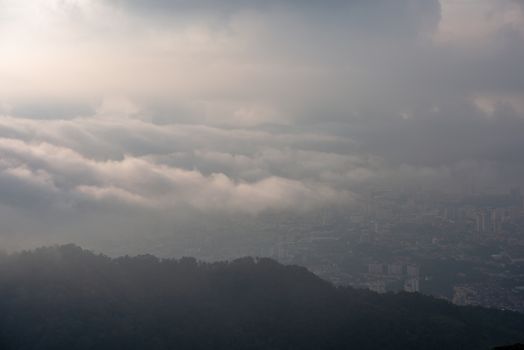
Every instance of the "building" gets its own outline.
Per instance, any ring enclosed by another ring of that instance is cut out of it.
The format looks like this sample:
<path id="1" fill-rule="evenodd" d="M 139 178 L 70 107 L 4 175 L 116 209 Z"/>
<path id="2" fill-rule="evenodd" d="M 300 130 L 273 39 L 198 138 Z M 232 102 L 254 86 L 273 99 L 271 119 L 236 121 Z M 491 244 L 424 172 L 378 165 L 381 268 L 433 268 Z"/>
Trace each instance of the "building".
<path id="1" fill-rule="evenodd" d="M 373 263 L 368 265 L 368 272 L 369 274 L 380 275 L 384 274 L 384 268 L 383 264 L 377 263 Z"/>
<path id="2" fill-rule="evenodd" d="M 404 284 L 404 291 L 412 293 L 419 292 L 420 290 L 419 279 L 417 278 L 410 278 L 406 280 Z"/>
<path id="3" fill-rule="evenodd" d="M 381 280 L 377 281 L 369 282 L 368 285 L 369 290 L 376 292 L 381 294 L 386 293 L 386 285 L 385 281 L 382 281 Z"/>
<path id="4" fill-rule="evenodd" d="M 388 274 L 391 275 L 402 275 L 403 273 L 403 266 L 400 264 L 389 264 L 387 268 L 388 270 Z"/>
<path id="5" fill-rule="evenodd" d="M 406 270 L 407 275 L 410 277 L 414 277 L 418 278 L 420 273 L 420 269 L 418 266 L 414 265 L 407 265 Z"/>

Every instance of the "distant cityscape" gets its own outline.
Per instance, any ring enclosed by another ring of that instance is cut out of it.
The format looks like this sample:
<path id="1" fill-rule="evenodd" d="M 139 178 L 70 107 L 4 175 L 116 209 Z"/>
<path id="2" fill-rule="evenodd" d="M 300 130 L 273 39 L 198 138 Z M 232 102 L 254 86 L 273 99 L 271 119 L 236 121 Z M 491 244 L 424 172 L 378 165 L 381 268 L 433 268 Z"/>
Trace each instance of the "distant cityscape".
<path id="1" fill-rule="evenodd" d="M 524 312 L 524 213 L 523 198 L 519 188 L 514 188 L 506 193 L 489 193 L 462 195 L 450 195 L 439 198 L 432 195 L 408 195 L 385 191 L 376 191 L 362 196 L 341 226 L 339 217 L 326 213 L 309 236 L 284 239 L 274 246 L 269 255 L 283 262 L 303 264 L 319 275 L 337 284 L 370 289 L 379 293 L 391 291 L 421 292 L 449 300 L 458 305 L 476 305 Z"/>
<path id="2" fill-rule="evenodd" d="M 176 227 L 176 236 L 150 237 L 141 241 L 135 240 L 127 245 L 117 241 L 112 249 L 110 242 L 105 242 L 102 250 L 112 255 L 131 253 L 131 246 L 139 253 L 146 251 L 161 257 L 191 256 L 210 261 L 230 259 L 241 256 L 261 256 L 270 257 L 284 263 L 304 266 L 323 278 L 337 284 L 369 289 L 381 293 L 392 291 L 418 292 L 445 299 L 460 305 L 476 305 L 524 312 L 524 205 L 521 189 L 513 188 L 505 191 L 498 191 L 461 194 L 439 194 L 431 192 L 408 192 L 374 189 L 359 193 L 350 207 L 333 207 L 306 213 L 281 212 L 231 218 L 205 219 Z"/>

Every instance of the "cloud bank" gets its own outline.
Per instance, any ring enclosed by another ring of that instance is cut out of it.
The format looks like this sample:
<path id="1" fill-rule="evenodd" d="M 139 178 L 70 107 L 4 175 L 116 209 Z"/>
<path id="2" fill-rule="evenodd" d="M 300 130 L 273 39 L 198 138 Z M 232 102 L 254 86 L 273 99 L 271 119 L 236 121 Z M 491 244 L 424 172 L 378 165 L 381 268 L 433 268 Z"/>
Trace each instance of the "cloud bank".
<path id="1" fill-rule="evenodd" d="M 362 189 L 376 187 L 454 191 L 475 186 L 503 188 L 523 184 L 524 120 L 524 9 L 520 1 L 422 1 L 414 0 L 380 1 L 210 0 L 183 1 L 53 0 L 0 0 L 0 188 L 1 216 L 7 223 L 4 236 L 65 231 L 76 225 L 79 231 L 153 231 L 176 225 L 172 215 L 200 218 L 206 215 L 258 214 L 268 211 L 305 211 L 353 202 Z M 162 217 L 169 223 L 155 228 Z M 126 220 L 133 223 L 116 228 Z"/>

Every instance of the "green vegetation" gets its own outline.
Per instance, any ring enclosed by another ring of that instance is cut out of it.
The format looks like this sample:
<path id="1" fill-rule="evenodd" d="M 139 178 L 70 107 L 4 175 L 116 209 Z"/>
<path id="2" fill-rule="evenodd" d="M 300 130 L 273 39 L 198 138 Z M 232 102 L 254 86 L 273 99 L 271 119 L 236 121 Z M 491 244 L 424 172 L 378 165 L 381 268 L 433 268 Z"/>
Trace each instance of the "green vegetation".
<path id="1" fill-rule="evenodd" d="M 229 262 L 202 263 L 190 258 L 175 260 L 160 260 L 150 255 L 112 259 L 102 255 L 97 255 L 72 245 L 67 245 L 0 257 L 0 349 L 152 349 L 458 349 L 488 349 L 495 345 L 516 343 L 524 339 L 524 315 L 480 308 L 454 306 L 444 301 L 416 294 L 394 294 L 378 295 L 367 291 L 334 287 L 301 267 L 281 265 L 270 259 L 244 258 Z"/>

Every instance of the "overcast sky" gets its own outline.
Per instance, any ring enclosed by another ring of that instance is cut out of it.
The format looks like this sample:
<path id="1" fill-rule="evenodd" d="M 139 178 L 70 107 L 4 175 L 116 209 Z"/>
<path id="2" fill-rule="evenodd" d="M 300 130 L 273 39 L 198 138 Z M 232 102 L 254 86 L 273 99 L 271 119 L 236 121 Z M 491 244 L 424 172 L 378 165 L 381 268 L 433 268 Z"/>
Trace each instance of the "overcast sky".
<path id="1" fill-rule="evenodd" d="M 185 215 L 245 213 L 252 216 L 267 210 L 308 210 L 351 202 L 362 186 L 420 187 L 449 191 L 474 185 L 480 188 L 521 186 L 524 176 L 524 1 L 517 0 L 145 0 L 0 0 L 0 214 L 2 239 L 9 241 L 21 237 L 71 231 L 82 232 L 149 231 L 166 229 L 151 226 L 158 218 Z"/>

